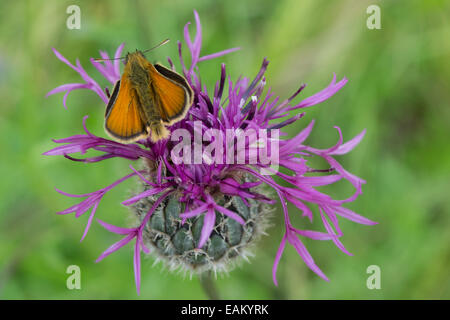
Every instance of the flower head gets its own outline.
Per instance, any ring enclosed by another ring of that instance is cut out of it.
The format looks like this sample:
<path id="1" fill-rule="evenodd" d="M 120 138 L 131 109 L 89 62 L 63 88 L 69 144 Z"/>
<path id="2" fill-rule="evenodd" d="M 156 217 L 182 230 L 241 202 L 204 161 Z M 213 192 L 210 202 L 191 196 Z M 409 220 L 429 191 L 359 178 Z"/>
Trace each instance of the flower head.
<path id="1" fill-rule="evenodd" d="M 62 194 L 72 197 L 85 197 L 83 201 L 59 213 L 74 213 L 77 217 L 92 209 L 84 238 L 103 195 L 126 179 L 138 178 L 143 190 L 121 204 L 132 207 L 139 220 L 135 228 L 120 228 L 98 220 L 108 231 L 126 236 L 114 244 L 99 257 L 98 261 L 135 239 L 134 264 L 136 284 L 139 292 L 140 282 L 140 251 L 148 252 L 145 242 L 162 256 L 174 257 L 195 269 L 217 268 L 216 260 L 225 255 L 229 258 L 245 254 L 244 246 L 255 236 L 254 232 L 262 233 L 267 225 L 265 218 L 267 206 L 277 202 L 263 189 L 265 184 L 282 204 L 285 232 L 275 256 L 273 268 L 273 281 L 277 285 L 276 270 L 287 242 L 292 245 L 309 268 L 324 279 L 329 280 L 316 264 L 302 242 L 301 237 L 319 240 L 331 240 L 343 252 L 350 254 L 341 242 L 342 233 L 338 223 L 338 216 L 363 224 L 376 224 L 343 206 L 348 202 L 354 201 L 361 192 L 361 186 L 365 181 L 345 170 L 334 157 L 350 152 L 363 138 L 365 131 L 344 144 L 340 128 L 336 127 L 339 138 L 335 146 L 327 149 L 312 148 L 305 143 L 314 125 L 314 120 L 292 138 L 286 138 L 281 129 L 298 122 L 304 115 L 303 109 L 316 105 L 330 98 L 347 83 L 346 77 L 337 82 L 335 74 L 331 82 L 325 89 L 294 104 L 293 99 L 304 90 L 304 84 L 288 99 L 282 100 L 269 90 L 265 91 L 266 80 L 264 75 L 269 63 L 265 58 L 254 80 L 242 77 L 235 81 L 227 79 L 225 64 L 221 65 L 219 78 L 212 93 L 208 93 L 199 76 L 199 67 L 202 61 L 214 59 L 237 50 L 233 48 L 212 54 L 201 55 L 202 33 L 198 14 L 194 11 L 197 31 L 193 40 L 189 33 L 189 22 L 184 29 L 184 39 L 191 57 L 190 64 L 184 62 L 182 56 L 182 43 L 178 41 L 178 51 L 183 75 L 193 90 L 194 101 L 185 118 L 169 127 L 171 138 L 154 143 L 148 138 L 132 144 L 125 144 L 96 136 L 88 131 L 85 116 L 83 123 L 85 133 L 53 141 L 61 145 L 43 154 L 48 155 L 62 155 L 71 161 L 97 162 L 116 157 L 143 162 L 143 168 L 139 170 L 130 165 L 130 174 L 95 192 L 79 195 Z M 76 89 L 89 89 L 97 93 L 105 104 L 108 100 L 100 85 L 85 72 L 78 60 L 75 66 L 68 62 L 58 51 L 54 50 L 57 57 L 80 74 L 85 83 L 65 84 L 51 91 L 47 95 L 65 91 L 63 103 L 65 107 L 68 93 Z M 296 206 L 305 217 L 312 221 L 315 207 L 324 226 L 324 232 L 296 229 L 290 221 L 290 214 L 286 204 L 287 200 Z M 337 200 L 315 188 L 331 184 L 343 179 L 353 184 L 355 191 L 348 199 Z M 91 63 L 112 85 L 119 79 L 119 60 L 99 62 L 91 59 Z M 310 167 L 308 158 L 320 157 L 330 165 L 326 170 Z M 103 154 L 93 157 L 74 157 L 73 154 L 85 155 L 88 150 L 96 150 Z M 114 57 L 119 58 L 124 44 L 117 49 Z M 103 59 L 109 58 L 105 52 L 100 52 Z M 168 58 L 169 65 L 174 69 L 172 60 Z M 299 112 L 292 116 L 294 110 Z"/>

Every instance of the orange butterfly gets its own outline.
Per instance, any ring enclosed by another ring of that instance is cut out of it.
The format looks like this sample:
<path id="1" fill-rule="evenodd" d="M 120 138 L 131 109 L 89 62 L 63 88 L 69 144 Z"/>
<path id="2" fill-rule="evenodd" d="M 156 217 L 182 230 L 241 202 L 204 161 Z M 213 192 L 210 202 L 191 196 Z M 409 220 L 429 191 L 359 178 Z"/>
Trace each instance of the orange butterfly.
<path id="1" fill-rule="evenodd" d="M 193 91 L 183 76 L 159 64 L 152 65 L 144 56 L 143 52 L 136 50 L 136 52 L 127 54 L 125 58 L 125 68 L 122 76 L 115 86 L 106 109 L 105 118 L 105 131 L 113 138 L 125 143 L 130 143 L 150 136 L 153 143 L 169 137 L 170 133 L 166 127 L 183 119 L 193 102 Z"/>

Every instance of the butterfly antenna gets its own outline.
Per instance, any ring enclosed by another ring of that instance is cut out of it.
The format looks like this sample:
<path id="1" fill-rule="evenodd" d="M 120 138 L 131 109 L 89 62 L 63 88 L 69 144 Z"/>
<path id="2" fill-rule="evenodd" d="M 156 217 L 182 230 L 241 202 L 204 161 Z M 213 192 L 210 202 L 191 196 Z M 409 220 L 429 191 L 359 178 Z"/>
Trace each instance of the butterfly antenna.
<path id="1" fill-rule="evenodd" d="M 145 53 L 155 49 L 161 46 L 166 44 L 171 40 L 167 39 L 166 39 L 162 41 L 162 42 L 155 46 L 142 52 L 143 53 Z M 103 59 L 99 58 L 93 60 L 99 62 L 103 61 L 118 60 L 120 60 L 126 58 L 126 56 L 123 56 L 123 57 L 108 59 Z"/>
<path id="2" fill-rule="evenodd" d="M 94 61 L 99 62 L 104 61 L 119 60 L 124 59 L 127 57 L 125 56 L 122 57 L 109 59 L 105 59 L 99 58 L 94 59 Z"/>
<path id="3" fill-rule="evenodd" d="M 168 43 L 170 40 L 168 39 L 163 40 L 162 42 L 155 46 L 151 48 L 144 51 L 142 52 L 144 53 L 148 52 L 157 48 Z"/>

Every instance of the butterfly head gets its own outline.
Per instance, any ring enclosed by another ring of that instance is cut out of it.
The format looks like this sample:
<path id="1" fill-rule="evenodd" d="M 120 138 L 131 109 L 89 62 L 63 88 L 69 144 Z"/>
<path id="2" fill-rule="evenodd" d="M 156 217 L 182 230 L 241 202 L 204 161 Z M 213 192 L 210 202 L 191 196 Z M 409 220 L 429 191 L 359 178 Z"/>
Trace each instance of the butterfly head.
<path id="1" fill-rule="evenodd" d="M 145 56 L 142 51 L 141 51 L 137 49 L 136 50 L 135 52 L 128 52 L 124 58 L 124 62 L 126 66 L 129 62 L 132 64 L 137 62 L 142 61 L 142 59 L 146 60 Z"/>

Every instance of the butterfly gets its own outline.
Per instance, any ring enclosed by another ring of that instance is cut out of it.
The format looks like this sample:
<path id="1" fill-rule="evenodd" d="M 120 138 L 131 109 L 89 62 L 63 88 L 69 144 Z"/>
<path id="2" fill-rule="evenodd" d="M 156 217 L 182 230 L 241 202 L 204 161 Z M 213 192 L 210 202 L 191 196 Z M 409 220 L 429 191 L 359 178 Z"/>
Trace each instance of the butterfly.
<path id="1" fill-rule="evenodd" d="M 150 136 L 151 141 L 155 142 L 166 139 L 170 136 L 170 132 L 166 127 L 171 125 L 183 119 L 193 102 L 193 91 L 184 77 L 174 71 L 159 64 L 152 64 L 145 57 L 142 51 L 136 50 L 136 52 L 128 53 L 125 57 L 125 67 L 121 78 L 115 85 L 106 108 L 104 129 L 112 138 L 124 143 L 131 143 Z"/>

